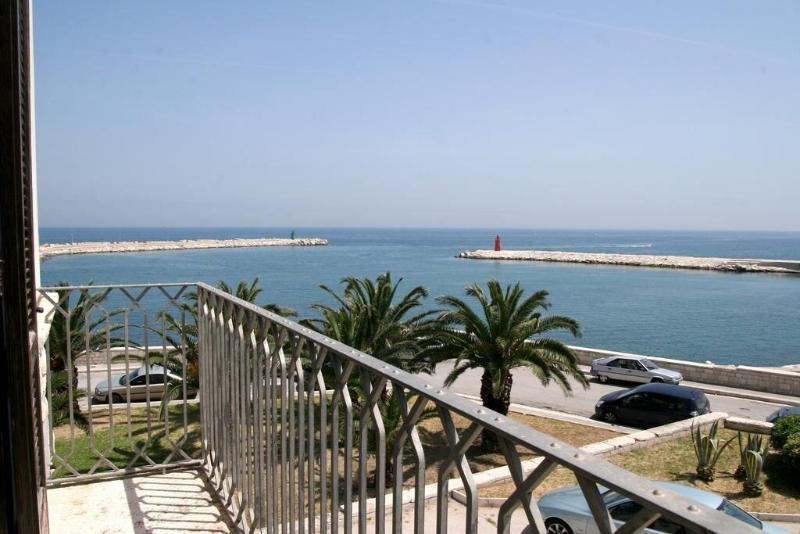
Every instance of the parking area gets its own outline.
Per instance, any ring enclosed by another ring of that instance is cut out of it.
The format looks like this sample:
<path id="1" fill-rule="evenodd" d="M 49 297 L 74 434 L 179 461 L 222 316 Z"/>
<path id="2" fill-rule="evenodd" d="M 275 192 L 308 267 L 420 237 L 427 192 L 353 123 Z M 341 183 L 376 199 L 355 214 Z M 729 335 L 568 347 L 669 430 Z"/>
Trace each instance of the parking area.
<path id="1" fill-rule="evenodd" d="M 595 405 L 600 397 L 611 392 L 636 386 L 637 384 L 617 382 L 602 383 L 591 379 L 589 388 L 585 389 L 576 381 L 571 381 L 572 393 L 568 395 L 563 394 L 557 385 L 543 386 L 530 372 L 523 369 L 518 369 L 513 372 L 514 379 L 511 398 L 514 403 L 540 408 L 546 408 L 589 417 L 593 415 Z M 726 412 L 731 415 L 763 420 L 771 413 L 779 408 L 782 404 L 728 396 L 707 394 L 712 410 Z M 471 370 L 463 374 L 449 389 L 454 392 L 469 395 L 479 395 L 481 370 Z M 452 367 L 448 364 L 441 364 L 431 378 L 433 382 L 441 385 Z"/>

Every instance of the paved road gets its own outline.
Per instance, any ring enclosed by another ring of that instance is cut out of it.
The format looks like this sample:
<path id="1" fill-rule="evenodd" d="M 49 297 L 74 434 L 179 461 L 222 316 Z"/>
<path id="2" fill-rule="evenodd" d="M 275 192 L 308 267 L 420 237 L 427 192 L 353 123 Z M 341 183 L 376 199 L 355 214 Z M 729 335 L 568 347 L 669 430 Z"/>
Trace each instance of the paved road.
<path id="1" fill-rule="evenodd" d="M 519 369 L 514 371 L 514 381 L 512 391 L 512 402 L 540 408 L 548 408 L 569 413 L 586 416 L 593 416 L 595 403 L 601 396 L 616 390 L 629 388 L 633 385 L 620 383 L 607 384 L 591 381 L 589 389 L 585 390 L 576 382 L 572 382 L 573 392 L 570 396 L 564 395 L 555 383 L 545 387 L 527 370 Z M 726 412 L 731 415 L 763 420 L 781 405 L 753 400 L 714 395 L 708 395 L 712 410 Z M 449 389 L 453 392 L 478 396 L 480 387 L 481 370 L 472 370 L 467 372 Z M 443 363 L 431 378 L 436 384 L 442 384 L 452 366 Z"/>
<path id="2" fill-rule="evenodd" d="M 512 391 L 512 402 L 542 408 L 548 408 L 577 415 L 590 416 L 594 413 L 594 406 L 600 397 L 610 392 L 631 387 L 631 384 L 618 383 L 604 384 L 592 381 L 588 390 L 584 390 L 579 384 L 573 382 L 573 393 L 569 396 L 564 395 L 556 385 L 542 386 L 529 371 L 519 369 L 514 372 L 514 383 Z M 718 395 L 708 395 L 713 410 L 726 412 L 733 415 L 762 420 L 780 406 L 776 404 Z M 464 394 L 478 395 L 481 371 L 475 370 L 466 373 L 451 387 L 451 391 Z M 452 366 L 443 363 L 431 378 L 434 383 L 441 384 Z M 91 375 L 92 388 L 99 382 L 107 379 L 106 371 L 93 371 Z M 82 368 L 79 372 L 79 388 L 86 389 L 86 371 Z M 124 374 L 124 367 L 112 369 L 112 376 Z M 137 368 L 132 365 L 131 369 Z"/>

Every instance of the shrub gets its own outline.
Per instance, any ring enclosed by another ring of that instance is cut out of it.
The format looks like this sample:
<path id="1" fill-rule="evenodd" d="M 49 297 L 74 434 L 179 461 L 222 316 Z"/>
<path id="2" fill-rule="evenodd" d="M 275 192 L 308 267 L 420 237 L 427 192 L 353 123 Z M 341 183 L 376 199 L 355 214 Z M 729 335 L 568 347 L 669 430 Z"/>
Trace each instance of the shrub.
<path id="1" fill-rule="evenodd" d="M 796 475 L 795 479 L 800 481 L 800 432 L 791 435 L 786 441 L 782 449 L 783 458 L 790 469 L 792 469 Z"/>
<path id="2" fill-rule="evenodd" d="M 800 433 L 800 415 L 791 415 L 778 420 L 774 425 L 771 436 L 771 444 L 776 449 L 782 449 L 791 435 Z"/>
<path id="3" fill-rule="evenodd" d="M 696 473 L 699 479 L 705 482 L 711 482 L 715 479 L 716 464 L 725 448 L 735 439 L 735 436 L 731 438 L 720 446 L 718 437 L 717 437 L 719 421 L 715 421 L 710 427 L 707 434 L 701 432 L 701 428 L 692 428 L 692 439 L 697 461 Z"/>

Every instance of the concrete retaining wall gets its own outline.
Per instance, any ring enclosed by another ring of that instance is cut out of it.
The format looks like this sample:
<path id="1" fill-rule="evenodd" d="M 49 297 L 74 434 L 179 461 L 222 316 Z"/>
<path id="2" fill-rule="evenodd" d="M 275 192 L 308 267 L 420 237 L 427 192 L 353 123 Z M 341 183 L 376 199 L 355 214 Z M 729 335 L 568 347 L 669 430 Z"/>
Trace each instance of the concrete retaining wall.
<path id="1" fill-rule="evenodd" d="M 719 365 L 700 363 L 664 358 L 647 356 L 662 367 L 681 372 L 685 380 L 723 386 L 733 387 L 784 395 L 800 396 L 800 373 L 769 368 L 734 365 Z M 632 354 L 612 351 L 572 346 L 573 351 L 577 354 L 581 364 L 588 365 L 595 359 L 613 356 L 628 356 Z"/>

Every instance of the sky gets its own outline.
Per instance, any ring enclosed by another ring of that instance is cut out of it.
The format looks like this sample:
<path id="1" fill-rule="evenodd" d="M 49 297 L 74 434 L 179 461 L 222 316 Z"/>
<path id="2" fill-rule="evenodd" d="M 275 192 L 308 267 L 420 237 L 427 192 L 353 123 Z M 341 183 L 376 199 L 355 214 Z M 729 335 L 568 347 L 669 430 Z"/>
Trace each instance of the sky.
<path id="1" fill-rule="evenodd" d="M 37 0 L 34 4 L 37 158 L 41 226 L 101 226 L 416 227 L 800 230 L 800 3 L 793 1 L 640 1 L 408 0 L 389 2 L 140 1 L 132 2 Z"/>

